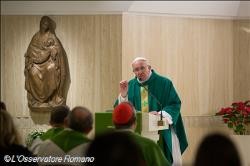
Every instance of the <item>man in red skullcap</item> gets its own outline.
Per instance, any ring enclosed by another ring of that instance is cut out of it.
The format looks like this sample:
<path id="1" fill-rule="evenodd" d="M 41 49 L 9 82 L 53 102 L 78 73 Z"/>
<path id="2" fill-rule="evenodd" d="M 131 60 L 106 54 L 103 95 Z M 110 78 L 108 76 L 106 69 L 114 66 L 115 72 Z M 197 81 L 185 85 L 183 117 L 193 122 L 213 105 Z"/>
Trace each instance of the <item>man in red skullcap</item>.
<path id="1" fill-rule="evenodd" d="M 145 161 L 148 166 L 166 166 L 170 165 L 169 161 L 166 159 L 162 151 L 158 145 L 153 141 L 147 138 L 141 136 L 135 133 L 134 132 L 134 131 L 136 127 L 136 113 L 132 104 L 128 102 L 123 102 L 118 105 L 115 108 L 113 112 L 112 119 L 116 129 L 126 132 L 132 137 L 142 150 Z"/>

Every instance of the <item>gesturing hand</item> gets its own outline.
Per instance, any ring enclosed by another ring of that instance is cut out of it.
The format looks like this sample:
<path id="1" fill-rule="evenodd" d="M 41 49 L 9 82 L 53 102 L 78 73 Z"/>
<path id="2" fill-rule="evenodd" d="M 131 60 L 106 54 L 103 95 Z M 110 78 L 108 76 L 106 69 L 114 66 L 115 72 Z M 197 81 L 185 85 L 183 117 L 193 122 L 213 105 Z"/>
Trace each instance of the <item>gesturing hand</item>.
<path id="1" fill-rule="evenodd" d="M 128 92 L 128 84 L 127 80 L 123 80 L 119 83 L 120 87 L 120 93 L 122 97 L 126 97 Z"/>

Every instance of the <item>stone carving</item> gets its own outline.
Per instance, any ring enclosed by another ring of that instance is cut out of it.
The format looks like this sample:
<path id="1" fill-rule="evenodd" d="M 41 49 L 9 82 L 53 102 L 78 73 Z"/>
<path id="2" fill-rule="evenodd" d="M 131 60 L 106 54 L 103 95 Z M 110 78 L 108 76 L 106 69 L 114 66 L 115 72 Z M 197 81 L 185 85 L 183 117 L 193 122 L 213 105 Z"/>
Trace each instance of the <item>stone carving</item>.
<path id="1" fill-rule="evenodd" d="M 54 107 L 66 104 L 67 93 L 69 88 L 70 82 L 69 66 L 66 53 L 60 41 L 57 37 L 55 33 L 56 24 L 51 18 L 47 16 L 42 16 L 40 23 L 40 29 L 33 37 L 31 41 L 25 54 L 25 68 L 24 72 L 25 76 L 25 88 L 27 92 L 28 105 L 31 111 L 50 111 Z"/>

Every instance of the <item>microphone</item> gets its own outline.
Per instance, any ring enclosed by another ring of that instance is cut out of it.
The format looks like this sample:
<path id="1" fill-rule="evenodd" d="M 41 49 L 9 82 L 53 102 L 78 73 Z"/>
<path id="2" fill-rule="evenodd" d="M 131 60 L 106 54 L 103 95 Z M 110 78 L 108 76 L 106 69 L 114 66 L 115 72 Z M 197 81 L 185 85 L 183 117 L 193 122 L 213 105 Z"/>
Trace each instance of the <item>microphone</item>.
<path id="1" fill-rule="evenodd" d="M 158 126 L 164 126 L 163 116 L 162 111 L 163 108 L 161 102 L 155 97 L 156 96 L 152 94 L 148 89 L 149 88 L 147 88 L 142 84 L 144 83 L 140 83 L 140 86 L 144 88 L 148 93 L 149 95 L 155 99 L 157 103 L 160 107 L 160 120 L 158 122 Z"/>

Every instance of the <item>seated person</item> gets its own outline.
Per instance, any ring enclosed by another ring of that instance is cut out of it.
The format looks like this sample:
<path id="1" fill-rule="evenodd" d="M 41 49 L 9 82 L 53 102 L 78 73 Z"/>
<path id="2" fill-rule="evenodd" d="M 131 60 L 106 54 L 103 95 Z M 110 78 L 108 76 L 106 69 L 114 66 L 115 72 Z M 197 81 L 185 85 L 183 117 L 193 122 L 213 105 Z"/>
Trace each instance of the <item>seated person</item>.
<path id="1" fill-rule="evenodd" d="M 89 146 L 88 150 L 87 148 L 86 156 L 90 156 L 95 158 L 93 162 L 88 162 L 84 165 L 87 166 L 146 166 L 141 149 L 140 148 L 135 142 L 130 135 L 124 132 L 109 132 L 96 136 Z"/>
<path id="2" fill-rule="evenodd" d="M 62 131 L 50 139 L 47 140 L 41 144 L 38 154 L 38 156 L 47 156 L 62 157 L 63 159 L 67 159 L 59 163 L 40 163 L 42 166 L 43 164 L 47 165 L 51 164 L 52 165 L 57 164 L 64 165 L 62 164 L 69 165 L 78 165 L 83 163 L 75 162 L 71 162 L 69 157 L 83 157 L 85 156 L 85 152 L 90 141 L 87 137 L 87 134 L 92 130 L 93 120 L 91 112 L 86 108 L 84 107 L 76 107 L 68 114 L 67 121 L 67 126 L 70 128 L 66 128 Z"/>
<path id="3" fill-rule="evenodd" d="M 151 166 L 166 166 L 170 165 L 169 161 L 167 160 L 159 146 L 152 140 L 149 139 L 141 136 L 135 133 L 134 132 L 134 131 L 136 127 L 136 112 L 132 104 L 128 102 L 123 102 L 116 106 L 113 112 L 113 125 L 114 123 L 116 129 L 129 133 L 142 150 L 144 158 L 146 162 L 146 165 Z"/>
<path id="4" fill-rule="evenodd" d="M 207 135 L 202 141 L 198 148 L 198 149 L 195 160 L 194 166 L 241 166 L 241 163 L 238 151 L 233 142 L 227 137 L 223 135 L 218 133 L 214 133 L 214 134 Z"/>
<path id="5" fill-rule="evenodd" d="M 31 151 L 35 154 L 37 154 L 41 144 L 44 141 L 51 138 L 57 134 L 64 129 L 65 125 L 65 119 L 67 116 L 70 110 L 69 107 L 65 106 L 58 106 L 53 110 L 51 111 L 50 118 L 50 124 L 52 127 L 47 131 L 41 135 L 41 136 L 34 139 L 29 149 Z"/>
<path id="6" fill-rule="evenodd" d="M 19 162 L 18 158 L 17 157 L 23 155 L 21 156 L 28 157 L 34 157 L 34 156 L 28 149 L 21 145 L 21 138 L 14 125 L 13 119 L 12 118 L 10 114 L 5 110 L 1 108 L 0 115 L 0 134 L 1 132 L 0 141 L 0 163 L 5 166 L 8 165 L 33 165 L 37 165 L 37 163 L 35 162 L 29 162 L 23 163 L 25 162 Z M 15 161 L 15 163 L 5 160 L 3 159 L 7 159 L 4 156 L 7 155 L 12 158 L 10 159 L 13 161 Z"/>

